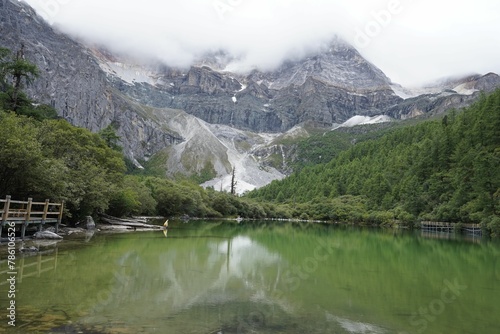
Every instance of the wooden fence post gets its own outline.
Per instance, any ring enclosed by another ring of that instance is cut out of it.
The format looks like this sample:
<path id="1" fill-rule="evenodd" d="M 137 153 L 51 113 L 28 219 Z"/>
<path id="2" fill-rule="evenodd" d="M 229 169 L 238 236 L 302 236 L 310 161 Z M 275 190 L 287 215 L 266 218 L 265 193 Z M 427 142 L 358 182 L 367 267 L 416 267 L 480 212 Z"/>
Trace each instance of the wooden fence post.
<path id="1" fill-rule="evenodd" d="M 25 222 L 29 222 L 31 217 L 32 203 L 32 198 L 28 198 L 27 209 L 26 213 Z"/>
<path id="2" fill-rule="evenodd" d="M 44 211 L 43 212 L 41 224 L 39 226 L 39 231 L 42 231 L 45 224 L 49 207 L 50 200 L 48 199 L 46 199 L 44 207 Z"/>
<path id="3" fill-rule="evenodd" d="M 64 205 L 64 200 L 63 200 L 60 205 L 60 209 L 58 219 L 56 223 L 56 227 L 55 231 L 56 235 L 58 233 L 59 225 L 60 223 L 61 225 L 63 215 Z"/>
<path id="4" fill-rule="evenodd" d="M 10 206 L 11 196 L 7 194 L 6 199 L 4 206 L 2 218 L 2 223 L 6 222 L 8 218 L 9 214 Z"/>
<path id="5" fill-rule="evenodd" d="M 30 222 L 31 213 L 32 207 L 32 198 L 28 198 L 27 210 L 26 213 L 25 220 L 22 226 L 21 233 L 22 240 L 24 240 L 26 230 Z"/>
<path id="6" fill-rule="evenodd" d="M 3 227 L 6 222 L 8 218 L 10 207 L 10 202 L 11 196 L 7 194 L 6 199 L 4 205 L 3 211 L 0 224 L 0 244 L 1 242 L 1 235 L 3 231 Z"/>

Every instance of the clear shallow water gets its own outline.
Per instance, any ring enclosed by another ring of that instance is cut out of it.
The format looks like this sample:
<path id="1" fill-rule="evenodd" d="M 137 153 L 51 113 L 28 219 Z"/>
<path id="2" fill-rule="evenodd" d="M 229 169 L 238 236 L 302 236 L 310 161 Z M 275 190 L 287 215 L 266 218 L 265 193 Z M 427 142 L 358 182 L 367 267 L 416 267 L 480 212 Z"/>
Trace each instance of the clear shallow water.
<path id="1" fill-rule="evenodd" d="M 6 317 L 0 324 L 0 332 L 17 333 L 332 333 L 499 333 L 500 295 L 500 245 L 495 242 L 473 242 L 461 240 L 445 240 L 389 231 L 348 229 L 321 225 L 284 223 L 240 224 L 193 222 L 172 224 L 166 238 L 162 231 L 96 235 L 88 242 L 78 240 L 45 247 L 47 254 L 17 258 L 24 269 L 18 278 L 16 299 L 17 311 L 16 329 L 8 328 Z M 3 311 L 7 306 L 6 285 L 2 285 L 0 299 Z M 0 270 L 7 269 L 3 261 Z"/>

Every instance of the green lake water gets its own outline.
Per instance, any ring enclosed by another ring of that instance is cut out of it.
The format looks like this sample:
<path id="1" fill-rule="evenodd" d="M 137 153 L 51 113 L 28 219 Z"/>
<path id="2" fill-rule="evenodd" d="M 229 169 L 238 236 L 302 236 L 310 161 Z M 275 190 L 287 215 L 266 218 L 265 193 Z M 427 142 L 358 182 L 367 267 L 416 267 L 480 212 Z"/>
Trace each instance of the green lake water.
<path id="1" fill-rule="evenodd" d="M 198 333 L 202 334 L 255 333 L 500 333 L 500 244 L 494 241 L 437 238 L 410 232 L 351 228 L 315 224 L 281 223 L 237 223 L 196 222 L 171 224 L 167 237 L 162 231 L 95 235 L 89 240 L 79 237 L 43 247 L 41 255 L 17 255 L 16 328 L 7 325 L 7 284 L 2 284 L 0 298 L 2 313 L 0 333 Z M 2 255 L 0 271 L 7 271 L 6 255 Z"/>

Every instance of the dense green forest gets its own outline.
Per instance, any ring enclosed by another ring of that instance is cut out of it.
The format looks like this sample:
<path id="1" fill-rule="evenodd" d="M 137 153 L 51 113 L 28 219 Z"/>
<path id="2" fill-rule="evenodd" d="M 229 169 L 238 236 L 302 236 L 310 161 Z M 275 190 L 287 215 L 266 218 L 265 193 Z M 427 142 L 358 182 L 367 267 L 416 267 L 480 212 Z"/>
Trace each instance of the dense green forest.
<path id="1" fill-rule="evenodd" d="M 361 142 L 379 138 L 392 129 L 415 124 L 425 119 L 409 119 L 411 120 L 357 126 L 353 127 L 343 127 L 339 128 L 334 131 L 310 131 L 310 137 L 303 139 L 296 143 L 291 144 L 296 147 L 294 154 L 296 155 L 291 163 L 294 172 L 298 172 L 305 167 L 329 162 L 342 152 Z"/>
<path id="2" fill-rule="evenodd" d="M 341 153 L 328 163 L 307 167 L 281 181 L 277 181 L 248 195 L 252 198 L 300 208 L 304 216 L 317 219 L 361 222 L 387 223 L 396 219 L 410 223 L 419 220 L 428 220 L 481 223 L 498 233 L 500 222 L 500 90 L 488 96 L 483 96 L 473 106 L 461 111 L 452 110 L 440 120 L 429 121 L 416 125 L 392 130 L 380 138 L 362 142 Z"/>

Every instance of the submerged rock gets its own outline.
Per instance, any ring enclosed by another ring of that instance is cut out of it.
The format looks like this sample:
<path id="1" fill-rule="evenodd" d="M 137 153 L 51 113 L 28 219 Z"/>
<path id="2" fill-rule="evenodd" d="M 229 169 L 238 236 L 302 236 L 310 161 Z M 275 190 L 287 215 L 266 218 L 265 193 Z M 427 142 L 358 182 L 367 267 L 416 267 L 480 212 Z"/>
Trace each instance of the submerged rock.
<path id="1" fill-rule="evenodd" d="M 40 250 L 39 249 L 33 246 L 29 247 L 22 247 L 18 250 L 22 253 L 36 253 Z"/>
<path id="2" fill-rule="evenodd" d="M 56 246 L 61 240 L 62 239 L 59 239 L 55 240 L 36 240 L 32 243 L 34 244 L 36 248 L 40 249 L 45 248 Z"/>
<path id="3" fill-rule="evenodd" d="M 88 230 L 94 230 L 96 227 L 96 225 L 92 217 L 91 216 L 87 216 L 86 219 L 84 228 Z"/>

